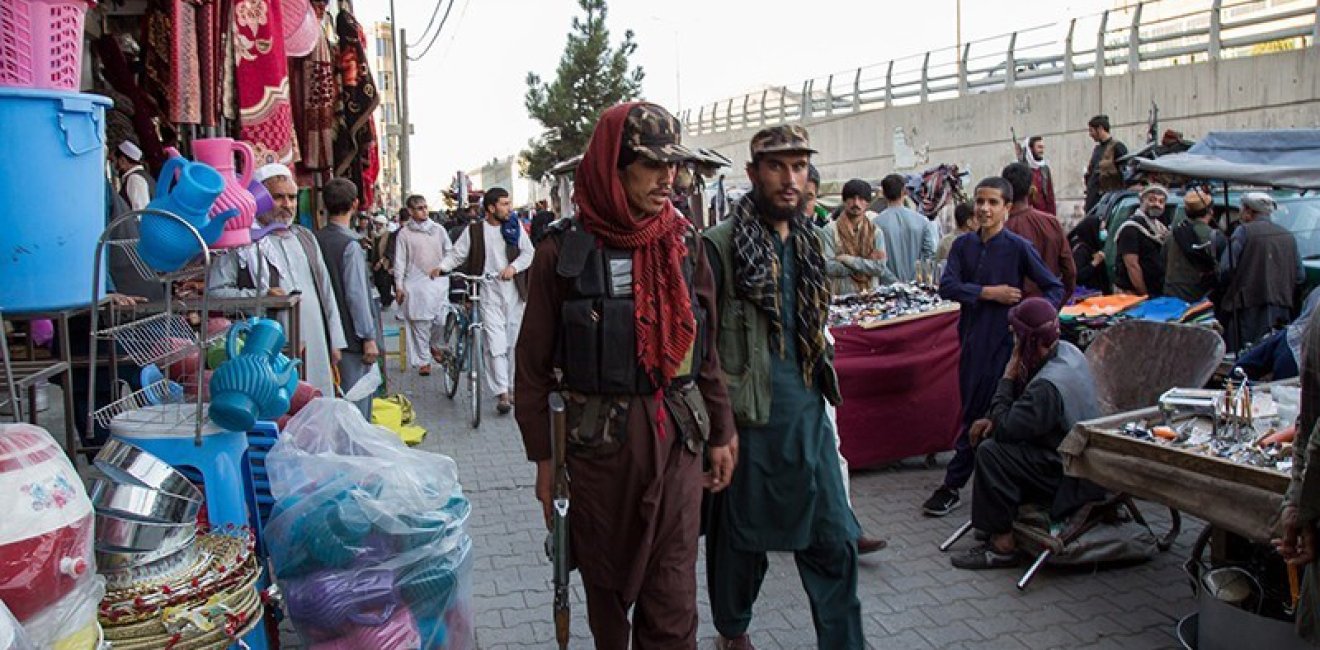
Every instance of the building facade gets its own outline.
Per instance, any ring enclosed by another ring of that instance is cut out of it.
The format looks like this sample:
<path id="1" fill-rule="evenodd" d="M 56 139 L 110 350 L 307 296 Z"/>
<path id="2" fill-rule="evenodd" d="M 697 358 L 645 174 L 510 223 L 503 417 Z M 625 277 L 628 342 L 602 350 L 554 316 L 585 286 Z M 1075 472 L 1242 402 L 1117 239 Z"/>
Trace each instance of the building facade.
<path id="1" fill-rule="evenodd" d="M 397 79 L 394 62 L 394 35 L 389 21 L 375 23 L 375 59 L 373 68 L 376 72 L 380 102 L 375 114 L 381 169 L 377 180 L 376 207 L 394 216 L 402 205 L 402 179 L 399 155 L 400 123 L 399 107 L 397 103 Z"/>

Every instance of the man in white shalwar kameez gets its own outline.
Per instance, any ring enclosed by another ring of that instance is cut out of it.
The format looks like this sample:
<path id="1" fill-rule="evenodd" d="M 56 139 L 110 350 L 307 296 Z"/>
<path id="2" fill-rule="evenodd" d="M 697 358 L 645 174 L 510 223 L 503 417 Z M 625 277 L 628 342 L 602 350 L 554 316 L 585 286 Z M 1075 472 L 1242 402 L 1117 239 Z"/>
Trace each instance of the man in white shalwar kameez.
<path id="1" fill-rule="evenodd" d="M 395 295 L 409 332 L 408 356 L 410 365 L 418 369 L 422 376 L 430 375 L 432 362 L 441 356 L 444 323 L 448 310 L 449 278 L 440 274 L 440 266 L 446 255 L 453 246 L 445 229 L 430 219 L 425 198 L 419 195 L 412 195 L 405 200 L 410 217 L 397 234 L 394 265 Z"/>
<path id="2" fill-rule="evenodd" d="M 456 269 L 468 275 L 493 274 L 496 278 L 482 287 L 481 313 L 486 346 L 486 378 L 489 389 L 497 398 L 497 412 L 503 416 L 513 409 L 512 380 L 512 348 L 517 340 L 526 298 L 526 272 L 532 262 L 534 252 L 530 238 L 517 223 L 510 221 L 511 203 L 507 190 L 496 187 L 488 190 L 483 197 L 484 220 L 469 225 L 458 239 L 441 264 L 441 271 L 447 273 Z"/>
<path id="3" fill-rule="evenodd" d="M 305 353 L 304 379 L 328 397 L 335 396 L 334 375 L 332 369 L 338 362 L 346 342 L 327 267 L 313 233 L 305 227 L 293 223 L 297 208 L 297 187 L 288 168 L 278 163 L 259 168 L 255 175 L 264 185 L 273 199 L 275 209 L 257 217 L 260 227 L 258 245 L 265 259 L 267 271 L 277 276 L 279 286 L 287 293 L 299 292 L 302 296 L 299 304 L 300 334 Z"/>

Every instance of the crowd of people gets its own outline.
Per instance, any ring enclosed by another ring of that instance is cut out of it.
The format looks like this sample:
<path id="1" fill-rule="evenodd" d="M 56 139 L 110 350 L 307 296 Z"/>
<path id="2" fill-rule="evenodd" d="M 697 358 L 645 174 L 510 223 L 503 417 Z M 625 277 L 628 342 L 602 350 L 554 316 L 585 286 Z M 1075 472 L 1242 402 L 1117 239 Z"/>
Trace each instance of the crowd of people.
<path id="1" fill-rule="evenodd" d="M 753 189 L 730 205 L 727 218 L 701 232 L 675 206 L 675 176 L 695 155 L 681 144 L 681 125 L 660 105 L 634 101 L 604 111 L 574 177 L 574 218 L 556 220 L 543 204 L 515 216 L 507 190 L 489 187 L 475 209 L 458 209 L 441 222 L 421 195 L 409 196 L 396 219 L 360 216 L 356 188 L 347 180 L 333 179 L 321 191 L 328 224 L 314 232 L 296 224 L 297 191 L 288 168 L 270 164 L 256 173 L 276 205 L 260 217 L 253 244 L 220 257 L 208 282 L 217 296 L 301 294 L 307 379 L 327 394 L 352 385 L 376 363 L 382 349 L 380 311 L 394 306 L 408 333 L 408 363 L 424 376 L 449 359 L 442 335 L 454 272 L 485 283 L 481 309 L 487 387 L 500 414 L 514 413 L 549 523 L 552 476 L 548 395 L 559 391 L 568 405 L 568 470 L 572 478 L 572 557 L 584 582 L 590 628 L 599 648 L 696 647 L 696 559 L 700 535 L 705 535 L 707 586 L 720 649 L 752 648 L 747 634 L 770 551 L 793 552 L 822 648 L 862 648 L 857 556 L 884 548 L 886 542 L 864 536 L 854 515 L 833 415 L 840 397 L 827 318 L 832 298 L 897 282 L 932 281 L 943 298 L 959 303 L 961 425 L 943 480 L 920 508 L 929 516 L 945 516 L 961 505 L 961 491 L 972 482 L 971 518 L 982 542 L 951 560 L 960 569 L 992 569 L 1019 563 L 1011 532 L 1018 506 L 1033 501 L 1062 516 L 1099 494 L 1094 486 L 1068 484 L 1056 446 L 1074 423 L 1098 413 L 1090 369 L 1078 348 L 1060 338 L 1059 309 L 1081 290 L 1175 297 L 1192 302 L 1212 295 L 1232 351 L 1289 322 L 1301 268 L 1292 236 L 1269 220 L 1275 204 L 1267 194 L 1243 194 L 1231 237 L 1218 231 L 1209 194 L 1192 188 L 1180 198 L 1187 219 L 1173 223 L 1169 189 L 1154 183 L 1139 188 L 1140 208 L 1114 230 L 1096 207 L 1106 192 L 1128 189 L 1118 164 L 1127 149 L 1113 138 L 1103 114 L 1088 123 L 1095 146 L 1085 177 L 1087 216 L 1065 235 L 1042 138 L 1023 140 L 1019 159 L 976 184 L 970 202 L 953 205 L 952 229 L 917 210 L 904 176 L 888 174 L 876 190 L 863 178 L 844 182 L 836 213 L 817 207 L 821 185 L 808 132 L 800 126 L 767 127 L 752 136 L 746 172 Z M 140 153 L 129 147 L 115 153 L 123 201 L 135 206 L 144 200 Z M 1302 332 L 1280 329 L 1266 341 L 1269 371 L 1287 354 L 1295 374 Z M 1112 236 L 1117 257 L 1109 273 L 1105 241 Z M 370 397 L 358 405 L 370 418 Z"/>

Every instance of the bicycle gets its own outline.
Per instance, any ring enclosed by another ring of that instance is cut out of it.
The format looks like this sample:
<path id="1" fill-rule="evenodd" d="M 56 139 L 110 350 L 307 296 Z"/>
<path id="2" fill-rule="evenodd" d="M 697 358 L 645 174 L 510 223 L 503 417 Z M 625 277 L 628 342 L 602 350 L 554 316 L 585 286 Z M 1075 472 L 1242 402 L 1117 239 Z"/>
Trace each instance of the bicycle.
<path id="1" fill-rule="evenodd" d="M 453 399 L 457 392 L 461 377 L 466 373 L 469 390 L 470 420 L 472 428 L 479 427 L 481 420 L 481 392 L 483 348 L 482 323 L 480 310 L 481 288 L 485 283 L 494 279 L 494 274 L 470 275 L 459 272 L 450 272 L 451 277 L 466 281 L 467 289 L 451 289 L 451 296 L 460 296 L 463 304 L 452 309 L 446 318 L 443 333 L 443 344 L 448 352 L 441 361 L 443 386 L 447 397 Z"/>

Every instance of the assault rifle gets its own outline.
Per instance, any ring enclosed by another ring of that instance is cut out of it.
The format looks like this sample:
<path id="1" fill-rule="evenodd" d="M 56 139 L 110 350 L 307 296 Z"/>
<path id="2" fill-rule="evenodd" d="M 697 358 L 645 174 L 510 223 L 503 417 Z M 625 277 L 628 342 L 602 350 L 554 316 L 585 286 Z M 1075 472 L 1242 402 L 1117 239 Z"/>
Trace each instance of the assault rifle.
<path id="1" fill-rule="evenodd" d="M 570 636 L 570 616 L 569 593 L 570 566 L 568 521 L 569 499 L 569 484 L 566 464 L 567 442 L 567 425 L 565 404 L 562 395 L 553 391 L 549 397 L 551 424 L 551 440 L 554 474 L 552 489 L 551 530 L 546 541 L 546 551 L 552 563 L 554 591 L 553 608 L 556 637 L 560 650 L 567 650 Z"/>
<path id="2" fill-rule="evenodd" d="M 1015 127 L 1010 127 L 1011 140 L 1015 156 L 1017 162 L 1025 162 L 1025 152 L 1023 148 L 1022 143 L 1018 138 L 1016 134 Z"/>

